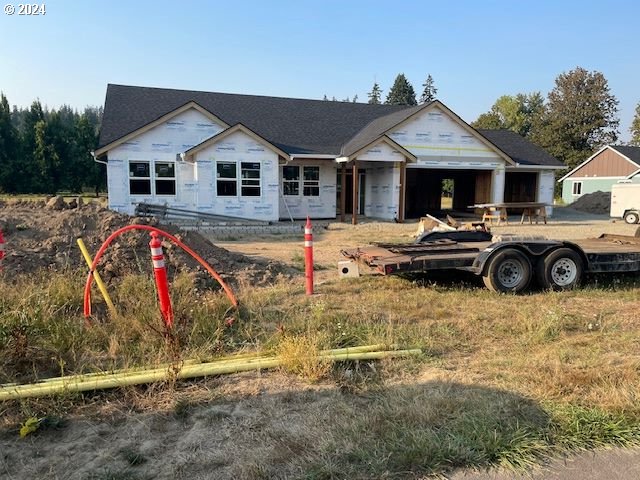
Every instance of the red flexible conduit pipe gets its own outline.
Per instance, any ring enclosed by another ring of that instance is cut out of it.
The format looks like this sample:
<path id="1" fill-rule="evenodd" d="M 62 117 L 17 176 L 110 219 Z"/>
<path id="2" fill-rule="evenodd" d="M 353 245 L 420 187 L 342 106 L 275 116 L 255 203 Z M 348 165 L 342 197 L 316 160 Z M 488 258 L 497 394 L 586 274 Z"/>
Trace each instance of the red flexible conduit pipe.
<path id="1" fill-rule="evenodd" d="M 91 304 L 90 293 L 93 280 L 93 275 L 98 263 L 104 252 L 114 239 L 123 233 L 133 230 L 143 230 L 152 232 L 156 232 L 169 240 L 181 248 L 190 255 L 204 267 L 215 280 L 221 285 L 234 307 L 238 307 L 238 302 L 233 292 L 216 271 L 203 259 L 195 252 L 174 236 L 166 232 L 154 227 L 143 225 L 130 225 L 119 229 L 114 232 L 107 238 L 98 251 L 94 259 L 86 281 L 84 293 L 84 315 L 86 319 L 91 315 Z"/>

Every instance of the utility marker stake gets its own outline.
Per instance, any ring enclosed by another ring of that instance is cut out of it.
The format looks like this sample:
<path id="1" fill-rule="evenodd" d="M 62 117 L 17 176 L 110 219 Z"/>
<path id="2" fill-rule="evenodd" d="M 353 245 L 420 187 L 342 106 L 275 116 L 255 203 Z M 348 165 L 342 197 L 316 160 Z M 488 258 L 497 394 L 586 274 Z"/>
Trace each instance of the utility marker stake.
<path id="1" fill-rule="evenodd" d="M 305 261 L 306 295 L 313 295 L 314 291 L 313 282 L 314 284 L 313 261 L 313 244 L 312 225 L 309 217 L 307 217 L 307 221 L 305 226 L 304 235 Z"/>

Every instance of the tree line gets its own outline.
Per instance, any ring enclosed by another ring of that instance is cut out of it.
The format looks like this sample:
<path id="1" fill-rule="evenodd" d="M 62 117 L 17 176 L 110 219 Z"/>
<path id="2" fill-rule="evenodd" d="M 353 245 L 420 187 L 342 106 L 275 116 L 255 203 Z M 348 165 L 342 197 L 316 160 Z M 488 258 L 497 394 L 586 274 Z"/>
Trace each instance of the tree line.
<path id="1" fill-rule="evenodd" d="M 580 66 L 556 76 L 554 88 L 544 96 L 540 91 L 500 96 L 488 112 L 481 114 L 472 124 L 475 128 L 512 130 L 529 139 L 566 164 L 569 169 L 573 169 L 604 145 L 617 143 L 620 136 L 618 110 L 618 101 L 611 91 L 604 75 L 597 71 L 589 71 Z M 630 144 L 640 146 L 640 102 L 635 109 L 635 115 L 630 129 L 631 137 Z"/>
<path id="2" fill-rule="evenodd" d="M 393 85 L 389 91 L 384 104 L 413 106 L 418 105 L 415 91 L 412 85 L 407 79 L 404 73 L 399 73 L 396 78 Z M 434 81 L 430 73 L 422 85 L 424 89 L 419 101 L 420 104 L 426 103 L 435 100 L 437 92 Z M 369 104 L 381 104 L 383 91 L 378 83 L 374 82 L 372 89 L 367 95 Z M 349 97 L 341 101 L 345 102 L 357 102 L 359 96 L 356 94 L 351 101 Z M 329 99 L 325 93 L 323 100 L 328 101 Z M 335 95 L 330 101 L 337 101 Z"/>
<path id="3" fill-rule="evenodd" d="M 57 109 L 43 108 L 39 100 L 34 101 L 29 108 L 10 108 L 7 97 L 0 92 L 0 192 L 9 193 L 43 193 L 54 194 L 61 191 L 67 191 L 77 193 L 87 190 L 97 193 L 106 188 L 104 166 L 94 162 L 91 153 L 97 146 L 98 137 L 103 111 L 102 107 L 86 107 L 81 113 L 66 104 Z"/>
<path id="4" fill-rule="evenodd" d="M 470 125 L 482 129 L 508 129 L 517 132 L 565 163 L 570 170 L 586 159 L 602 146 L 619 142 L 618 100 L 610 91 L 607 80 L 601 72 L 587 70 L 579 66 L 570 71 L 562 73 L 555 78 L 555 87 L 545 96 L 540 91 L 500 96 L 488 112 L 482 114 Z M 414 87 L 401 72 L 396 78 L 386 97 L 385 104 L 412 106 L 436 100 L 437 90 L 433 77 L 429 74 L 423 84 L 423 92 L 418 102 Z M 629 144 L 640 146 L 640 105 L 639 101 L 630 130 L 632 137 Z M 375 82 L 368 95 L 370 104 L 382 104 L 383 91 L 379 83 Z"/>

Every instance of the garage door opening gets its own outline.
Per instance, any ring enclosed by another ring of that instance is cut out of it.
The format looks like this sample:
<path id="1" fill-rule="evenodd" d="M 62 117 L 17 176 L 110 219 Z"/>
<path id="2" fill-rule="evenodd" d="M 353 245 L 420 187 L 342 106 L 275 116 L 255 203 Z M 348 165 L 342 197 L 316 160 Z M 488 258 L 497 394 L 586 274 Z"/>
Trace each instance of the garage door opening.
<path id="1" fill-rule="evenodd" d="M 407 181 L 405 218 L 418 218 L 426 214 L 439 215 L 454 212 L 471 212 L 470 206 L 476 203 L 489 203 L 491 198 L 491 171 L 473 170 L 443 170 L 416 168 L 407 168 Z"/>

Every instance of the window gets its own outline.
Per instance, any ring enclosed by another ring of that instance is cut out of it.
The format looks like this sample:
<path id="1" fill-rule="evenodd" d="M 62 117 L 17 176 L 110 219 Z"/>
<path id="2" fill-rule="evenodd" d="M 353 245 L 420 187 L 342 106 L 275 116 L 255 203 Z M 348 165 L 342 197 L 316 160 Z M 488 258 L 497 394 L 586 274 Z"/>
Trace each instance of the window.
<path id="1" fill-rule="evenodd" d="M 217 196 L 237 196 L 237 167 L 236 162 L 217 162 L 216 166 L 217 180 L 216 188 L 217 188 Z"/>
<path id="2" fill-rule="evenodd" d="M 256 162 L 241 162 L 241 196 L 261 196 L 260 179 L 260 163 Z"/>
<path id="3" fill-rule="evenodd" d="M 303 196 L 319 196 L 319 167 L 315 166 L 303 166 Z"/>
<path id="4" fill-rule="evenodd" d="M 156 195 L 176 195 L 175 165 L 173 162 L 156 162 L 154 166 L 155 168 L 155 191 Z"/>
<path id="5" fill-rule="evenodd" d="M 151 195 L 150 163 L 149 162 L 129 162 L 129 179 L 130 195 Z"/>
<path id="6" fill-rule="evenodd" d="M 299 188 L 300 172 L 300 166 L 283 166 L 283 195 L 288 196 L 297 196 L 300 192 Z"/>
<path id="7" fill-rule="evenodd" d="M 580 181 L 574 181 L 572 187 L 572 194 L 577 196 L 582 194 L 582 182 Z"/>
<path id="8" fill-rule="evenodd" d="M 319 183 L 319 166 L 302 166 L 302 180 L 300 176 L 300 166 L 284 166 L 282 171 L 283 185 L 283 194 L 286 196 L 299 196 L 301 192 L 303 196 L 318 197 L 320 192 Z"/>

